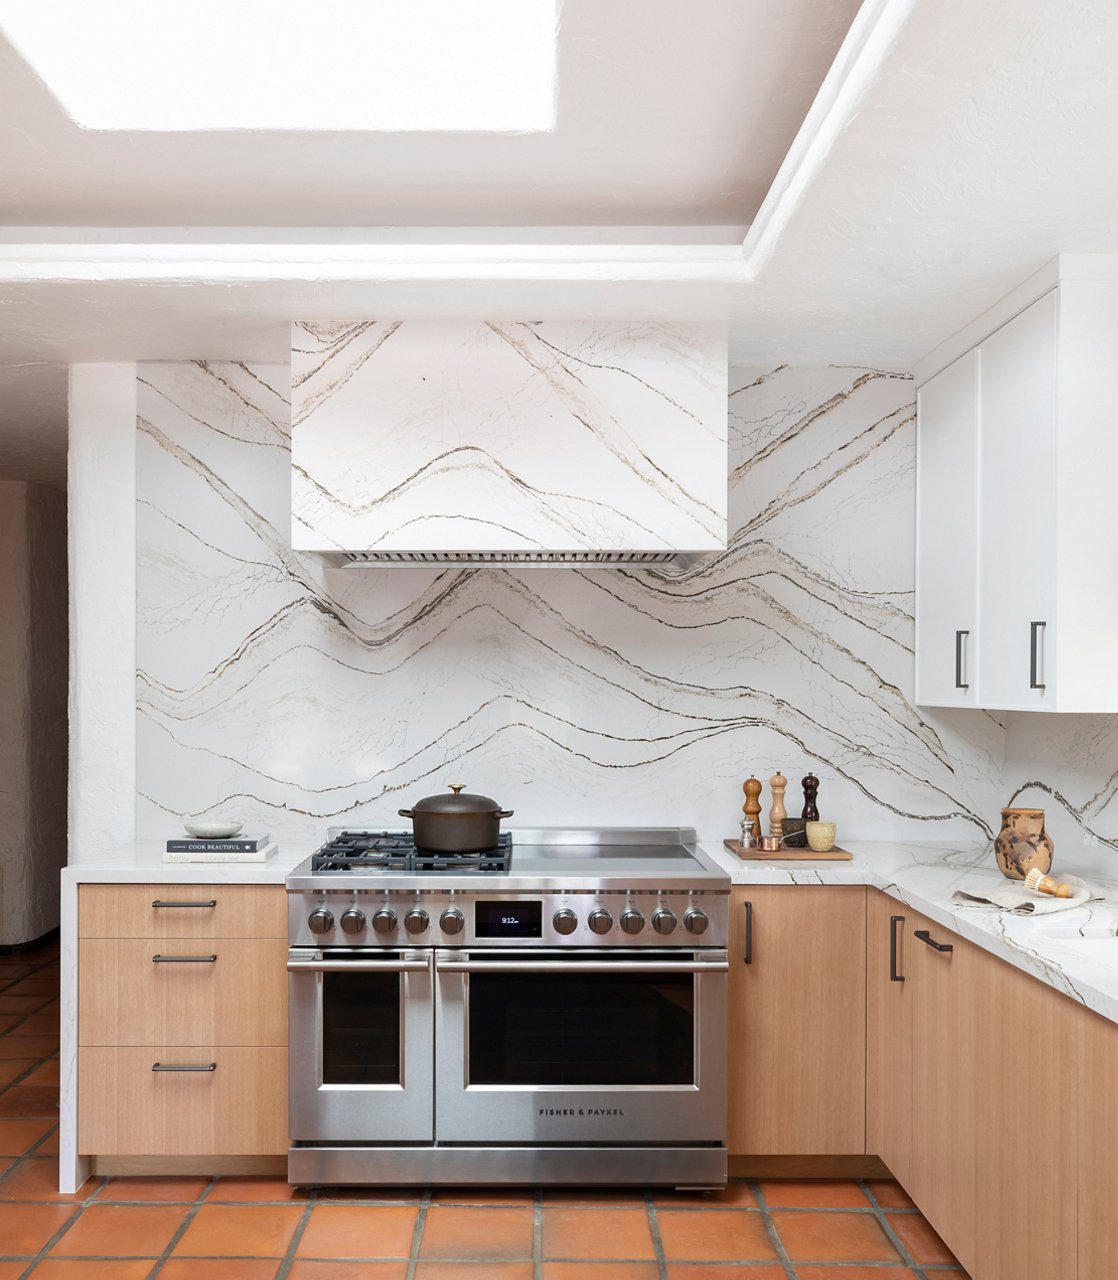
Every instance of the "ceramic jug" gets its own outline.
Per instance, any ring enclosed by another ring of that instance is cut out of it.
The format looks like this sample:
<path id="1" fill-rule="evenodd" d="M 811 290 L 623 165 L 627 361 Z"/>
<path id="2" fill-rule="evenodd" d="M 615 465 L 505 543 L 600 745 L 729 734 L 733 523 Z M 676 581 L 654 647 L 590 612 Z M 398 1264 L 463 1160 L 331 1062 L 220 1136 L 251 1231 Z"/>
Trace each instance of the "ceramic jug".
<path id="1" fill-rule="evenodd" d="M 1046 874 L 1051 868 L 1054 849 L 1053 842 L 1044 829 L 1044 811 L 1040 809 L 1008 808 L 1002 810 L 1002 827 L 995 841 L 995 852 L 997 864 L 1003 875 L 1013 880 L 1024 880 L 1031 869 L 1036 868 Z"/>

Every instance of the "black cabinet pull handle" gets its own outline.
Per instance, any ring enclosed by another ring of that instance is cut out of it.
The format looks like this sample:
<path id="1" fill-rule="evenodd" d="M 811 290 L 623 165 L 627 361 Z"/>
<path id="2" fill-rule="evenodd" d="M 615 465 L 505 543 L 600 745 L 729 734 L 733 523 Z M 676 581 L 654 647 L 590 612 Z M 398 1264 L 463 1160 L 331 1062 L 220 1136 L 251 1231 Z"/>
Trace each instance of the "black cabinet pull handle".
<path id="1" fill-rule="evenodd" d="M 164 1064 L 156 1062 L 152 1064 L 151 1071 L 156 1072 L 173 1072 L 204 1073 L 216 1071 L 217 1063 L 190 1065 Z"/>
<path id="2" fill-rule="evenodd" d="M 154 909 L 165 908 L 189 908 L 210 909 L 215 908 L 217 904 L 216 900 L 200 901 L 172 901 L 154 900 L 151 905 Z"/>
<path id="3" fill-rule="evenodd" d="M 969 683 L 964 681 L 963 668 L 965 641 L 970 634 L 968 630 L 956 630 L 955 635 L 955 688 L 964 690 L 969 689 Z"/>
<path id="4" fill-rule="evenodd" d="M 905 920 L 904 915 L 892 915 L 890 919 L 890 980 L 894 982 L 905 982 L 905 977 L 898 972 L 898 935 L 897 928 L 899 924 L 903 924 Z"/>
<path id="5" fill-rule="evenodd" d="M 915 930 L 914 936 L 924 942 L 930 947 L 939 952 L 947 953 L 953 951 L 953 945 L 949 944 L 941 943 L 932 938 L 928 930 Z"/>
<path id="6" fill-rule="evenodd" d="M 1046 686 L 1043 681 L 1038 680 L 1038 675 L 1041 635 L 1042 630 L 1047 624 L 1043 621 L 1033 621 L 1030 625 L 1030 688 L 1043 690 Z"/>
<path id="7" fill-rule="evenodd" d="M 192 956 L 155 954 L 152 958 L 153 963 L 200 963 L 204 964 L 215 963 L 218 957 L 216 953 L 206 956 Z"/>
<path id="8" fill-rule="evenodd" d="M 745 911 L 745 935 L 744 964 L 752 964 L 752 939 L 753 905 L 751 901 L 745 901 L 744 905 Z"/>

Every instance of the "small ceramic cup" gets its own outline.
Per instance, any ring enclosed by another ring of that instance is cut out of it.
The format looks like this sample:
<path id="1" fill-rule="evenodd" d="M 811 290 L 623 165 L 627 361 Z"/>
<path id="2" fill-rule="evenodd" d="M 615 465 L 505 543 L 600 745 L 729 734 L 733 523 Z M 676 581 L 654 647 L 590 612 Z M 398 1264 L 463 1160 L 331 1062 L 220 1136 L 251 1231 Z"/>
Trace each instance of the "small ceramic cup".
<path id="1" fill-rule="evenodd" d="M 832 822 L 808 821 L 805 826 L 808 845 L 815 852 L 828 852 L 835 848 L 836 824 Z"/>

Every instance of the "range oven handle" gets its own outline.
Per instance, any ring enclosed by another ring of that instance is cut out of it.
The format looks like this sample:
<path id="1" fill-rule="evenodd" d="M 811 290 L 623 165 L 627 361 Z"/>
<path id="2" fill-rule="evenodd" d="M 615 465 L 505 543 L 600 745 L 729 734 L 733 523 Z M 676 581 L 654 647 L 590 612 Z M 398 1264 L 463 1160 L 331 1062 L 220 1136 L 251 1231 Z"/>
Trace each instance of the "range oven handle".
<path id="1" fill-rule="evenodd" d="M 420 960 L 372 961 L 311 960 L 307 961 L 287 961 L 287 972 L 305 972 L 309 973 L 332 972 L 359 973 L 391 973 L 430 972 L 431 958 Z"/>
<path id="2" fill-rule="evenodd" d="M 724 973 L 729 971 L 728 962 L 659 962 L 621 961 L 617 962 L 545 961 L 446 962 L 441 960 L 436 964 L 439 973 L 525 973 L 530 974 L 619 973 L 623 974 L 640 973 Z"/>

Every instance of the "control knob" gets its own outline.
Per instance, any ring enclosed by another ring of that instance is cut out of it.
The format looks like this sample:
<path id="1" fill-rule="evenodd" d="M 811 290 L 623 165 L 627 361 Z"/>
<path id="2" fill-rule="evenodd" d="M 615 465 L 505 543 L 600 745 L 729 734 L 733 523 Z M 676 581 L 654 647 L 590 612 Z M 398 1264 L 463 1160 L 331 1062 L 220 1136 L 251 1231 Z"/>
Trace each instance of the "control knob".
<path id="1" fill-rule="evenodd" d="M 625 910 L 620 919 L 621 929 L 628 934 L 636 934 L 642 931 L 645 923 L 644 916 L 639 910 L 633 909 Z"/>
<path id="2" fill-rule="evenodd" d="M 340 923 L 343 931 L 350 935 L 360 933 L 364 927 L 366 920 L 364 913 L 356 908 L 351 908 L 342 913 Z"/>
<path id="3" fill-rule="evenodd" d="M 382 935 L 394 932 L 397 926 L 397 917 L 394 911 L 388 908 L 379 908 L 372 917 L 372 925 L 375 932 Z"/>
<path id="4" fill-rule="evenodd" d="M 684 926 L 690 933 L 701 934 L 707 930 L 710 920 L 704 911 L 694 909 L 687 912 L 684 917 Z"/>
<path id="5" fill-rule="evenodd" d="M 406 931 L 412 935 L 420 934 L 426 931 L 429 925 L 429 917 L 425 911 L 417 908 L 411 910 L 406 914 L 404 922 Z"/>
<path id="6" fill-rule="evenodd" d="M 443 912 L 440 918 L 440 924 L 443 932 L 449 935 L 456 935 L 462 932 L 465 924 L 465 919 L 463 913 L 454 907 Z"/>
<path id="7" fill-rule="evenodd" d="M 677 921 L 675 914 L 667 909 L 660 909 L 655 912 L 652 918 L 652 926 L 657 933 L 668 935 L 675 930 Z"/>
<path id="8" fill-rule="evenodd" d="M 612 926 L 612 917 L 609 911 L 600 908 L 594 910 L 589 914 L 587 922 L 591 931 L 597 934 L 606 934 Z"/>
<path id="9" fill-rule="evenodd" d="M 553 926 L 557 932 L 563 935 L 570 935 L 577 926 L 577 917 L 572 909 L 564 908 L 556 912 L 553 917 Z"/>
<path id="10" fill-rule="evenodd" d="M 332 913 L 324 908 L 315 908 L 308 917 L 308 925 L 312 933 L 320 935 L 326 933 L 332 929 L 334 923 Z"/>

